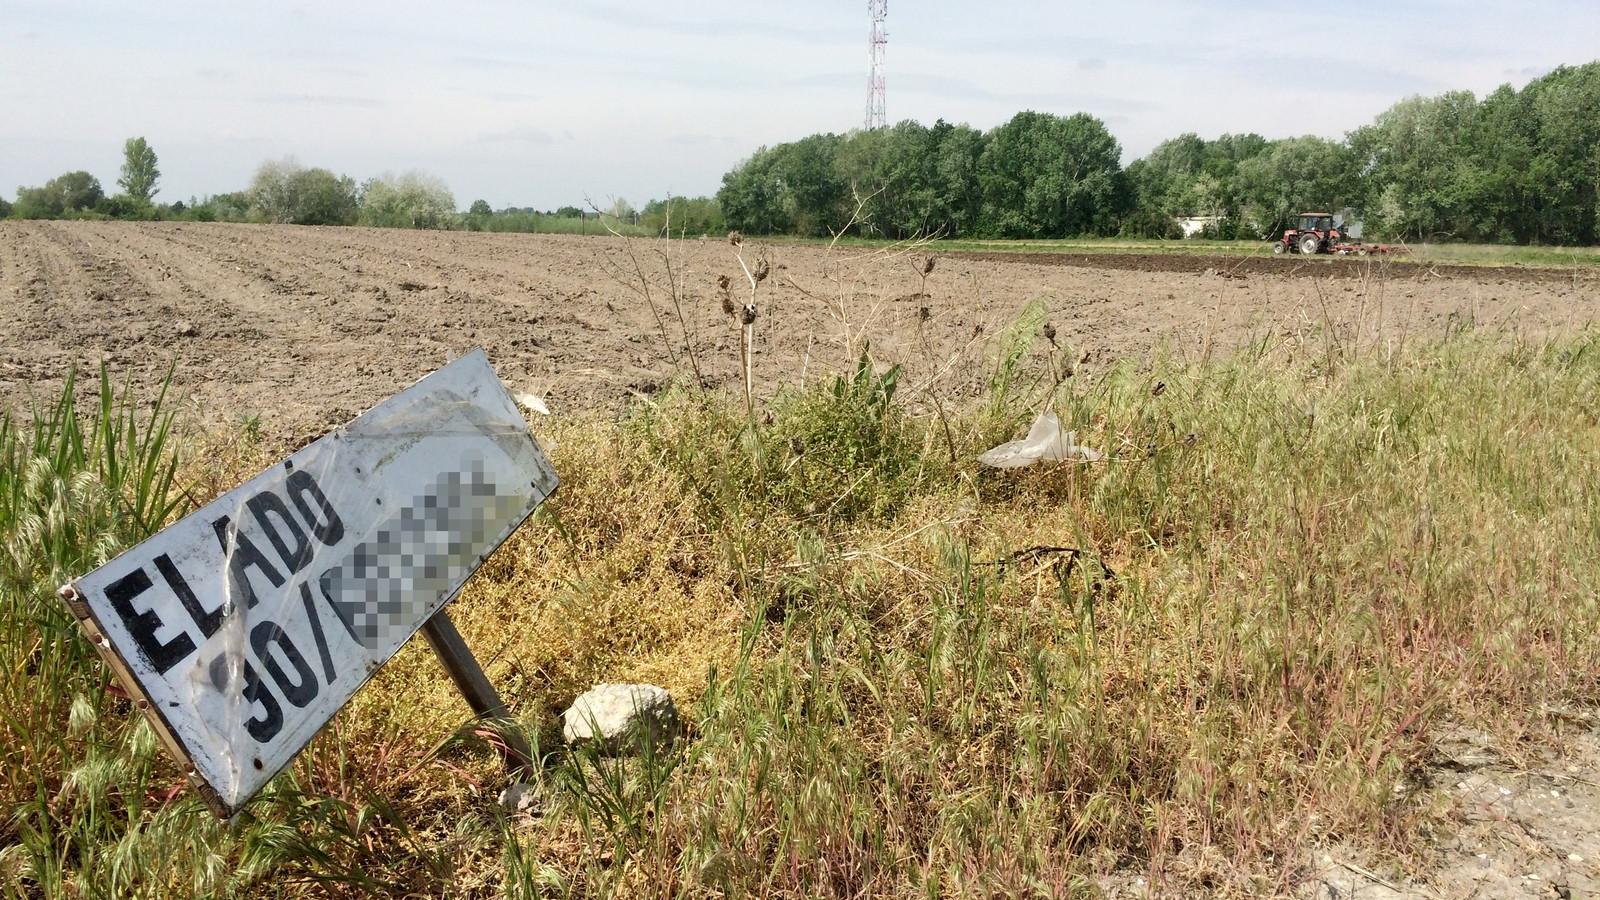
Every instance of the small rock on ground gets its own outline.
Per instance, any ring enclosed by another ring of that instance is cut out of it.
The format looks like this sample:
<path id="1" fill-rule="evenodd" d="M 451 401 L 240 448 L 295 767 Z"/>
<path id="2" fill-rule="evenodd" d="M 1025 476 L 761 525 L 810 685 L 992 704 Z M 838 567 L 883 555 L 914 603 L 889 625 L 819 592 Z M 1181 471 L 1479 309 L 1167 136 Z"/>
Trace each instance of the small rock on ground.
<path id="1" fill-rule="evenodd" d="M 563 714 L 563 737 L 569 745 L 580 745 L 598 741 L 605 751 L 615 753 L 633 752 L 649 735 L 660 747 L 670 743 L 677 729 L 678 713 L 670 695 L 663 687 L 647 684 L 602 684 L 579 696 Z"/>
<path id="2" fill-rule="evenodd" d="M 518 781 L 511 781 L 500 794 L 498 799 L 500 804 L 506 811 L 511 813 L 532 815 L 538 811 L 538 800 L 532 785 Z"/>

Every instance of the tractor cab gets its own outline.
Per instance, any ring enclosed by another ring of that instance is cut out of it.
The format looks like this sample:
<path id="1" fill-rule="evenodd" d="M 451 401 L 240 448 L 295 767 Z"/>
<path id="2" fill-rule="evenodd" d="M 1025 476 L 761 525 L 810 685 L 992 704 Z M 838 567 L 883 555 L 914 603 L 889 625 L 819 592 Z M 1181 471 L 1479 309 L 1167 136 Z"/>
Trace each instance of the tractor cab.
<path id="1" fill-rule="evenodd" d="M 1324 213 L 1303 213 L 1299 218 L 1297 229 L 1302 232 L 1314 231 L 1325 233 L 1334 230 L 1334 221 L 1332 215 Z"/>

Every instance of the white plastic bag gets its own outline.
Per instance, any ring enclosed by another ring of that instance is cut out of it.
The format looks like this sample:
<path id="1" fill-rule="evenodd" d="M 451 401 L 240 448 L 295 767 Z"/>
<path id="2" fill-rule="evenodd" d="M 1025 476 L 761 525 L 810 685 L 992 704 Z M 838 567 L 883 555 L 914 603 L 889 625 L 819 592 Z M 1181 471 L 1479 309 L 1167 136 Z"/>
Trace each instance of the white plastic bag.
<path id="1" fill-rule="evenodd" d="M 1098 450 L 1075 444 L 1075 433 L 1063 431 L 1057 416 L 1053 411 L 1046 411 L 1036 418 L 1025 438 L 999 445 L 979 455 L 979 462 L 992 467 L 1006 469 L 1030 465 L 1041 460 L 1054 461 L 1076 461 L 1093 462 L 1104 458 Z"/>
<path id="2" fill-rule="evenodd" d="M 513 395 L 515 402 L 524 409 L 542 415 L 550 416 L 550 411 L 542 398 L 532 393 L 524 392 Z"/>

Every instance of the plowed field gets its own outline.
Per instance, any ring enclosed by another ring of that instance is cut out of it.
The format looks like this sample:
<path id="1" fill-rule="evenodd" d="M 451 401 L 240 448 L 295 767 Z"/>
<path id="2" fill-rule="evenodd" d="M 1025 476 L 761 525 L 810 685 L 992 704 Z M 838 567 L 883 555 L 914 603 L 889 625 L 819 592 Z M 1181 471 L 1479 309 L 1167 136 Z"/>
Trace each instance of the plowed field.
<path id="1" fill-rule="evenodd" d="M 738 327 L 723 311 L 716 277 L 730 275 L 736 304 L 749 292 L 732 247 L 719 240 L 659 242 L 596 238 L 277 226 L 87 222 L 0 222 L 0 396 L 12 406 L 48 398 L 70 368 L 109 363 L 115 375 L 153 384 L 174 364 L 176 388 L 209 424 L 256 417 L 271 428 L 301 436 L 343 420 L 469 348 L 481 344 L 512 387 L 546 396 L 552 411 L 610 410 L 697 370 L 707 384 L 734 385 L 738 376 Z M 757 294 L 755 373 L 762 394 L 841 368 L 869 340 L 876 360 L 906 364 L 912 385 L 934 378 L 948 396 L 976 389 L 985 345 L 1035 297 L 1047 302 L 1059 341 L 1092 360 L 1229 349 L 1251 340 L 1292 343 L 1304 334 L 1335 335 L 1344 343 L 1412 340 L 1468 325 L 1512 329 L 1538 336 L 1581 326 L 1591 320 L 1598 276 L 1555 269 L 1437 269 L 1380 262 L 999 254 L 943 255 L 924 285 L 911 255 L 781 244 L 767 248 L 749 244 L 745 258 L 769 257 L 772 272 Z"/>

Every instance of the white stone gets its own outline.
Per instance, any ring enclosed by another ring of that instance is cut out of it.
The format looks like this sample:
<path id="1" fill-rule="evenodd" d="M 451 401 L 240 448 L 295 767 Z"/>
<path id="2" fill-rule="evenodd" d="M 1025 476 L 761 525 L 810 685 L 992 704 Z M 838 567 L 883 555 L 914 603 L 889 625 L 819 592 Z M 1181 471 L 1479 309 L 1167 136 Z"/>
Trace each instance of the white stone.
<path id="1" fill-rule="evenodd" d="M 538 802 L 532 786 L 526 783 L 518 781 L 513 781 L 501 792 L 498 799 L 502 807 L 508 812 L 523 814 L 532 814 L 537 811 Z"/>
<path id="2" fill-rule="evenodd" d="M 678 716 L 671 695 L 662 687 L 646 684 L 601 684 L 577 698 L 563 714 L 563 738 L 570 746 L 597 741 L 606 752 L 626 753 L 635 751 L 648 734 L 660 747 L 672 742 L 678 723 Z"/>

